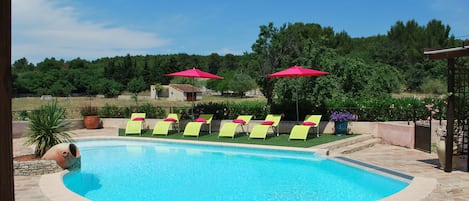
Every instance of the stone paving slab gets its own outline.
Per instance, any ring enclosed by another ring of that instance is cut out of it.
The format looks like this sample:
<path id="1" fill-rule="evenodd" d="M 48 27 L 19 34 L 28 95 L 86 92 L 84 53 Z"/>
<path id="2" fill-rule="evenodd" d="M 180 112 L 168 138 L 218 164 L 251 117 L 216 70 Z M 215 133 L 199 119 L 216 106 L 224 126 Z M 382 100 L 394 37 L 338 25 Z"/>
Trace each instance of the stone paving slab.
<path id="1" fill-rule="evenodd" d="M 381 144 L 376 145 L 360 151 L 344 155 L 343 156 L 356 160 L 378 166 L 410 175 L 415 177 L 430 178 L 436 179 L 437 183 L 431 194 L 422 199 L 423 201 L 460 200 L 469 200 L 469 173 L 463 171 L 465 168 L 461 160 L 456 169 L 452 173 L 447 173 L 438 168 L 438 158 L 435 154 L 431 154 L 412 149 L 389 145 Z M 41 176 L 14 176 L 15 188 L 15 197 L 16 201 L 50 201 L 50 199 L 44 195 L 39 186 Z M 73 130 L 74 136 L 79 137 L 117 136 L 117 128 L 106 128 L 104 129 L 99 129 L 89 130 L 85 129 Z M 33 147 L 24 145 L 25 138 L 13 139 L 14 155 L 33 153 Z M 396 200 L 403 200 L 401 199 L 393 199 Z"/>
<path id="2" fill-rule="evenodd" d="M 370 148 L 362 150 L 358 152 L 352 153 L 344 156 L 357 160 L 403 173 L 416 177 L 435 178 L 438 183 L 437 188 L 428 196 L 423 200 L 427 201 L 446 200 L 469 200 L 469 173 L 464 171 L 465 167 L 463 163 L 463 159 L 460 159 L 457 168 L 449 174 L 440 169 L 437 155 L 434 153 L 428 153 L 417 150 L 382 144 L 378 144 Z"/>

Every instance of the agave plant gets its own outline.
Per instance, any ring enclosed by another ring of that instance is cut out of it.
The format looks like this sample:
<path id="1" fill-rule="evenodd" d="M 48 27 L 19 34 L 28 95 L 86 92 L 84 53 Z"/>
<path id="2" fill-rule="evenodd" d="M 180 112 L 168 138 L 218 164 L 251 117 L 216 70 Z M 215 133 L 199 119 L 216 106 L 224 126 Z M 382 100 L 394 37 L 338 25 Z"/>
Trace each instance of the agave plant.
<path id="1" fill-rule="evenodd" d="M 26 144 L 32 145 L 36 145 L 34 154 L 39 157 L 43 155 L 53 146 L 60 143 L 67 142 L 71 142 L 72 140 L 70 136 L 67 132 L 71 129 L 71 125 L 69 121 L 66 120 L 65 108 L 58 105 L 55 99 L 51 104 L 43 105 L 37 110 L 32 111 L 28 118 L 30 119 L 29 126 L 29 130 L 27 138 Z"/>

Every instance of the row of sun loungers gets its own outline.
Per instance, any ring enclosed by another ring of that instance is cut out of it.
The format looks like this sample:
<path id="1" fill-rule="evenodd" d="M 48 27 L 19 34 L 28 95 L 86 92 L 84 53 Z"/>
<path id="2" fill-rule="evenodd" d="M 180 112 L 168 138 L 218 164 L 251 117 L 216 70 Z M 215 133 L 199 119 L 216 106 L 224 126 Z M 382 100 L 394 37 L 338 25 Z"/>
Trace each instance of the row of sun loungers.
<path id="1" fill-rule="evenodd" d="M 238 127 L 241 127 L 242 132 L 249 136 L 249 139 L 263 139 L 265 140 L 270 130 L 278 136 L 279 135 L 279 131 L 278 127 L 281 119 L 281 115 L 273 114 L 269 114 L 260 124 L 254 125 L 249 133 L 248 129 L 248 125 L 252 119 L 252 115 L 240 115 L 235 119 L 230 122 L 225 123 L 221 126 L 218 137 L 229 137 L 233 138 L 237 135 Z M 316 129 L 316 136 L 319 137 L 319 125 L 322 115 L 307 115 L 302 123 L 298 125 L 294 125 L 290 132 L 289 139 L 306 140 L 311 128 Z M 187 136 L 199 137 L 202 125 L 208 125 L 208 132 L 211 133 L 211 123 L 213 118 L 213 114 L 201 114 L 198 118 L 193 121 L 186 124 L 182 137 Z M 179 115 L 171 112 L 163 121 L 159 121 L 155 124 L 152 135 L 168 135 L 170 130 L 176 130 L 180 133 L 179 120 Z M 133 113 L 125 128 L 125 135 L 133 134 L 137 134 L 141 135 L 144 119 L 145 121 L 145 113 Z"/>

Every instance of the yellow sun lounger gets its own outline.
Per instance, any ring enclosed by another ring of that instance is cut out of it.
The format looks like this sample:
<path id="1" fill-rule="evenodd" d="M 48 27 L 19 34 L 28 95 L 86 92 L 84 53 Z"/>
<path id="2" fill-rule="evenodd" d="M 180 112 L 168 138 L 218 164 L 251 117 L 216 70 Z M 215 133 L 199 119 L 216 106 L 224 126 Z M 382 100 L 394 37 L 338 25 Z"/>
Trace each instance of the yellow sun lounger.
<path id="1" fill-rule="evenodd" d="M 169 131 L 171 127 L 172 126 L 175 131 L 176 126 L 179 133 L 180 132 L 179 123 L 179 118 L 180 120 L 179 114 L 173 113 L 171 113 L 167 115 L 167 117 L 162 121 L 160 121 L 156 123 L 153 130 L 152 135 L 168 135 Z"/>
<path id="2" fill-rule="evenodd" d="M 125 130 L 125 135 L 132 134 L 137 134 L 141 135 L 143 123 L 145 119 L 146 115 L 146 113 L 132 113 L 131 116 L 130 120 L 127 122 Z"/>
<path id="3" fill-rule="evenodd" d="M 317 137 L 319 137 L 319 126 L 322 115 L 306 115 L 305 119 L 301 125 L 294 125 L 290 133 L 289 140 L 294 139 L 300 139 L 306 141 L 309 133 L 310 128 L 316 128 L 317 132 Z"/>
<path id="4" fill-rule="evenodd" d="M 203 124 L 203 122 L 188 122 L 186 126 L 183 134 L 183 138 L 185 136 L 194 136 L 198 138 L 200 134 L 200 130 Z"/>
<path id="5" fill-rule="evenodd" d="M 211 122 L 213 118 L 213 114 L 201 114 L 194 122 L 190 122 L 186 124 L 186 126 L 184 130 L 183 137 L 186 136 L 194 136 L 199 137 L 200 133 L 201 127 L 205 124 L 209 126 L 209 133 L 211 133 Z"/>
<path id="6" fill-rule="evenodd" d="M 247 127 L 252 117 L 252 115 L 240 115 L 235 119 L 231 121 L 233 122 L 228 122 L 224 124 L 223 125 L 220 129 L 219 136 L 217 137 L 230 137 L 234 138 L 236 134 L 236 131 L 239 125 L 242 129 L 248 136 L 249 133 L 245 127 Z"/>
<path id="7" fill-rule="evenodd" d="M 210 134 L 211 132 L 211 123 L 213 118 L 213 114 L 200 114 L 198 118 L 195 121 L 203 122 L 204 124 L 208 125 L 208 130 Z"/>
<path id="8" fill-rule="evenodd" d="M 268 114 L 265 119 L 261 124 L 254 126 L 250 134 L 249 135 L 249 139 L 252 138 L 261 138 L 265 140 L 268 132 L 269 128 L 271 128 L 273 133 L 279 135 L 279 124 L 281 119 L 281 115 L 277 114 Z"/>

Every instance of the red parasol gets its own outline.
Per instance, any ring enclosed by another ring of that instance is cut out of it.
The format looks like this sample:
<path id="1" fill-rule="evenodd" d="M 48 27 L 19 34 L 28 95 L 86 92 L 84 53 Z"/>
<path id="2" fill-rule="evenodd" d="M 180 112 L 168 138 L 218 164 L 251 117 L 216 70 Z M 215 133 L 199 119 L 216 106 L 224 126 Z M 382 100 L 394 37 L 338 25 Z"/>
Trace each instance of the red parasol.
<path id="1" fill-rule="evenodd" d="M 223 77 L 216 75 L 194 68 L 191 69 L 182 71 L 168 74 L 166 76 L 185 77 L 189 78 L 193 78 L 193 84 L 192 84 L 194 87 L 194 78 L 206 78 L 219 79 L 223 79 Z M 192 90 L 192 119 L 194 119 L 194 90 Z"/>
<path id="2" fill-rule="evenodd" d="M 266 77 L 271 78 L 277 78 L 281 77 L 292 78 L 298 77 L 315 76 L 320 76 L 324 75 L 329 74 L 328 72 L 320 71 L 299 66 L 293 66 L 289 68 L 272 74 L 270 74 Z M 298 93 L 297 86 L 299 85 L 295 85 L 296 93 L 297 94 L 296 99 L 296 109 L 297 123 L 299 123 L 298 99 Z"/>
<path id="3" fill-rule="evenodd" d="M 288 69 L 271 74 L 267 76 L 268 78 L 283 77 L 290 77 L 288 78 L 294 77 L 313 76 L 321 76 L 327 74 L 328 74 L 328 72 L 320 71 L 312 69 L 304 68 L 300 66 L 293 66 L 289 68 Z"/>
<path id="4" fill-rule="evenodd" d="M 223 79 L 223 77 L 206 72 L 200 70 L 195 68 L 193 68 L 191 69 L 173 73 L 167 74 L 167 76 L 175 76 L 193 78 L 208 78 L 219 79 Z"/>

